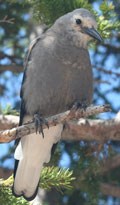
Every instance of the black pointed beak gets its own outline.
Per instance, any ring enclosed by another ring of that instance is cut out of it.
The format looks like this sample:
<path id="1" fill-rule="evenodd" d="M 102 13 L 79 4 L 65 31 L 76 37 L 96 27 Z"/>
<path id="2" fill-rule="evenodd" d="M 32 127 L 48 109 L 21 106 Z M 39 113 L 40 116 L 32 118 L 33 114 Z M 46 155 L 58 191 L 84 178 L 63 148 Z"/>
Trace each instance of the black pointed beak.
<path id="1" fill-rule="evenodd" d="M 98 40 L 99 42 L 103 41 L 102 37 L 100 35 L 98 32 L 98 31 L 93 28 L 84 27 L 83 29 L 84 33 L 85 33 Z"/>

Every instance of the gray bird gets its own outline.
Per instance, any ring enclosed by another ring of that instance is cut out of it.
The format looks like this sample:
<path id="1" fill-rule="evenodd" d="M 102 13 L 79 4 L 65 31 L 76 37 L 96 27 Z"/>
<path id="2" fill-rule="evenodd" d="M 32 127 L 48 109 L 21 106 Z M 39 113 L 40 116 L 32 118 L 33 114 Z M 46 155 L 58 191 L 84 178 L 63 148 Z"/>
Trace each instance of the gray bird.
<path id="1" fill-rule="evenodd" d="M 87 45 L 90 40 L 94 38 L 100 41 L 103 40 L 96 30 L 97 24 L 92 14 L 88 10 L 80 8 L 73 11 L 57 19 L 53 26 L 47 30 L 33 42 L 29 50 L 25 63 L 25 69 L 22 86 L 21 93 L 22 102 L 21 102 L 20 125 L 32 119 L 33 115 L 36 113 L 43 116 L 44 118 L 67 110 L 76 102 L 82 102 L 85 100 L 87 104 L 91 103 L 93 91 L 93 78 L 89 54 L 88 53 Z M 49 162 L 53 145 L 59 141 L 61 137 L 61 133 L 64 125 L 60 124 L 54 127 L 44 129 L 44 139 L 42 135 L 31 134 L 22 138 L 20 140 L 15 152 L 15 159 L 16 157 L 13 191 L 14 196 L 23 196 L 25 199 L 30 200 L 34 199 L 37 193 L 41 170 L 44 164 Z"/>

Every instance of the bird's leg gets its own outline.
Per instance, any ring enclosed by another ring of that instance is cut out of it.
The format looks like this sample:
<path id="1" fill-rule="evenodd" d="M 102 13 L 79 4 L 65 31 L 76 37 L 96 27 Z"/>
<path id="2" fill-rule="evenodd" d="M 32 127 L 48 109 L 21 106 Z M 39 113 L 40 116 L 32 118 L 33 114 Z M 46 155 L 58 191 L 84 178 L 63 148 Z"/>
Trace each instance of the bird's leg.
<path id="1" fill-rule="evenodd" d="M 82 109 L 86 110 L 86 109 L 88 105 L 87 100 L 85 99 L 81 101 L 75 101 L 75 102 L 72 107 L 71 110 L 72 111 L 73 110 L 77 111 L 78 109 Z"/>
<path id="2" fill-rule="evenodd" d="M 35 114 L 34 117 L 35 127 L 36 133 L 36 135 L 38 131 L 40 135 L 40 133 L 41 133 L 44 139 L 43 125 L 45 124 L 49 130 L 49 126 L 48 123 L 46 119 L 42 117 L 43 116 L 39 114 Z"/>

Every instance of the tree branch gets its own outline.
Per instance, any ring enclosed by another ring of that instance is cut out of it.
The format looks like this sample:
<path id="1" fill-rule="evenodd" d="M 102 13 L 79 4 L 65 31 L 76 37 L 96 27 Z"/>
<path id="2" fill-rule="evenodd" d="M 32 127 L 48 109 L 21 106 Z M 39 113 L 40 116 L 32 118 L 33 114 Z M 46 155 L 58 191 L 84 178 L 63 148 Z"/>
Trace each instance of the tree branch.
<path id="1" fill-rule="evenodd" d="M 120 49 L 120 46 L 114 44 L 113 46 L 113 44 L 105 43 L 104 42 L 104 47 L 106 47 L 107 48 L 109 53 L 115 53 L 113 54 L 119 53 Z"/>
<path id="2" fill-rule="evenodd" d="M 49 126 L 54 126 L 60 123 L 64 123 L 65 124 L 65 128 L 62 135 L 62 139 L 67 140 L 82 140 L 80 139 L 89 140 L 100 140 L 101 138 L 105 140 L 106 139 L 107 140 L 111 138 L 109 138 L 110 132 L 108 132 L 109 129 L 112 130 L 113 135 L 114 139 L 120 139 L 120 136 L 117 138 L 114 136 L 117 131 L 119 132 L 119 124 L 108 122 L 96 120 L 84 120 L 84 124 L 79 123 L 80 121 L 77 124 L 75 121 L 71 122 L 70 120 L 74 119 L 78 119 L 82 117 L 86 117 L 104 112 L 110 111 L 110 107 L 108 105 L 104 105 L 102 106 L 91 106 L 86 108 L 86 110 L 82 109 L 69 111 L 55 115 L 46 119 L 48 122 Z M 14 128 L 10 130 L 1 131 L 0 134 L 0 142 L 9 142 L 16 139 L 32 133 L 35 133 L 35 127 L 33 122 L 30 122 L 26 124 L 16 128 Z M 46 128 L 45 124 L 44 126 L 43 124 L 43 129 Z M 106 133 L 105 128 L 108 128 Z M 105 131 L 106 135 L 103 135 Z M 114 133 L 113 131 L 112 129 L 114 129 Z M 115 130 L 114 128 L 115 125 Z"/>
<path id="3" fill-rule="evenodd" d="M 116 168 L 120 166 L 120 154 L 117 154 L 117 155 L 107 159 L 107 160 L 104 161 L 103 166 L 102 166 L 100 171 L 102 174 L 106 174 L 111 170 Z"/>
<path id="4" fill-rule="evenodd" d="M 23 67 L 22 66 L 13 64 L 14 65 L 0 65 L 0 73 L 5 71 L 9 71 L 8 70 L 14 73 L 18 73 L 23 72 Z"/>
<path id="5" fill-rule="evenodd" d="M 94 64 L 93 66 L 96 70 L 104 73 L 110 75 L 117 75 L 115 76 L 120 77 L 120 73 L 116 72 L 112 70 L 106 70 L 105 68 L 101 67 L 96 67 Z"/>
<path id="6" fill-rule="evenodd" d="M 113 185 L 111 184 L 105 183 L 101 183 L 100 185 L 100 189 L 103 194 L 106 195 L 107 195 L 120 198 L 120 187 L 118 186 Z"/>
<path id="7" fill-rule="evenodd" d="M 7 115 L 3 116 L 5 115 L 0 115 L 0 130 L 10 129 L 17 126 L 19 121 L 19 116 L 9 115 Z"/>
<path id="8" fill-rule="evenodd" d="M 8 23 L 13 24 L 14 22 L 14 18 L 8 19 L 8 16 L 5 16 L 1 21 L 0 19 L 0 23 Z"/>
<path id="9" fill-rule="evenodd" d="M 80 119 L 78 125 L 77 123 L 72 121 L 73 122 L 68 122 L 66 123 L 64 132 L 62 134 L 62 139 L 67 140 L 87 140 L 91 141 L 92 140 L 101 141 L 116 140 L 120 140 L 120 122 L 116 122 L 115 120 L 84 120 L 84 121 Z"/>

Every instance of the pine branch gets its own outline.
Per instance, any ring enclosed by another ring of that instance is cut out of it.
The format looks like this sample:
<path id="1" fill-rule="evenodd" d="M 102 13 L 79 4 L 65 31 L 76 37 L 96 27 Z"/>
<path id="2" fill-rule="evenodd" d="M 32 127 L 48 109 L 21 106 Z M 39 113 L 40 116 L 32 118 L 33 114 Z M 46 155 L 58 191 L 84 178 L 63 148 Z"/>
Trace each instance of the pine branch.
<path id="1" fill-rule="evenodd" d="M 58 191 L 62 191 L 64 189 L 70 190 L 72 188 L 71 183 L 76 178 L 72 177 L 73 172 L 68 169 L 60 169 L 59 167 L 55 167 L 51 166 L 53 167 L 47 167 L 43 168 L 41 175 L 40 184 L 40 186 L 41 188 L 49 190 L 50 189 L 53 187 L 57 189 Z"/>

